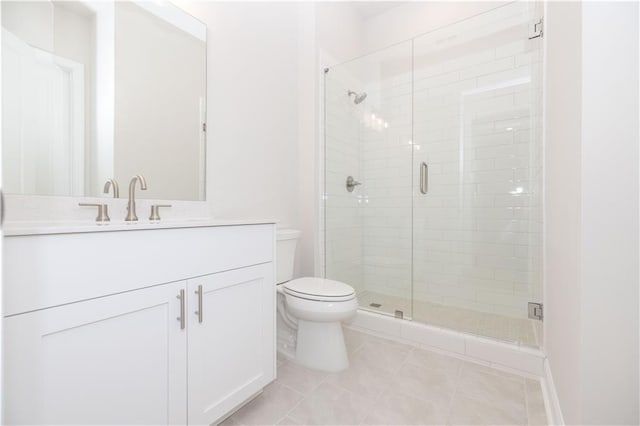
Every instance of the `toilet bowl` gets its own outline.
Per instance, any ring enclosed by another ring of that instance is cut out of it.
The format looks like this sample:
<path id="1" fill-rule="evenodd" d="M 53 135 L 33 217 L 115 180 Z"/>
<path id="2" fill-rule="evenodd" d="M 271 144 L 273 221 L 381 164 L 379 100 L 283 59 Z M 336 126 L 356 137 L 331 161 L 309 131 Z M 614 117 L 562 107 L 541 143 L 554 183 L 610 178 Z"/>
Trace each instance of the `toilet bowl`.
<path id="1" fill-rule="evenodd" d="M 278 231 L 277 254 L 278 262 L 286 262 L 287 268 L 277 266 L 278 318 L 278 349 L 281 354 L 299 364 L 309 368 L 332 372 L 342 371 L 350 366 L 343 335 L 341 322 L 355 315 L 358 305 L 354 289 L 347 284 L 337 281 L 313 277 L 307 277 L 290 280 L 293 274 L 293 255 L 299 234 L 288 230 Z"/>

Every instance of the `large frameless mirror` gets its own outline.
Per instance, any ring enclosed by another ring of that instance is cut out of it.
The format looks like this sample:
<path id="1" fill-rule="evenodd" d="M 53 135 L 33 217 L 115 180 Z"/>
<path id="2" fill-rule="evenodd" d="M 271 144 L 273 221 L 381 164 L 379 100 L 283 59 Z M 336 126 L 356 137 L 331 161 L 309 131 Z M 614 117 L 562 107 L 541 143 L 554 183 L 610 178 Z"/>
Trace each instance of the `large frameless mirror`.
<path id="1" fill-rule="evenodd" d="M 2 6 L 2 54 L 3 184 L 5 193 L 16 194 L 66 196 L 101 196 L 105 180 L 113 177 L 124 186 L 132 175 L 143 174 L 148 181 L 148 190 L 139 195 L 146 198 L 180 200 L 205 200 L 206 60 L 206 26 L 174 5 L 158 2 L 39 1 L 35 2 L 3 1 Z"/>

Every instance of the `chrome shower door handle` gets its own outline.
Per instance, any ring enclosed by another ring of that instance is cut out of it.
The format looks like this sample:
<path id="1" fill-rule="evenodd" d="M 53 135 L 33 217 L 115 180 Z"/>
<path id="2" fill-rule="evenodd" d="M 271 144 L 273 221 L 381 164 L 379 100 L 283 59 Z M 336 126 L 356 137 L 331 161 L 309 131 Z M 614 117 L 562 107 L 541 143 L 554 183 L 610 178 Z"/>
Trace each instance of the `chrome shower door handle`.
<path id="1" fill-rule="evenodd" d="M 178 318 L 177 316 L 177 320 L 180 322 L 180 326 L 181 330 L 185 330 L 185 297 L 184 299 L 185 294 L 185 290 L 181 288 L 179 295 L 175 297 L 180 300 L 180 314 Z"/>
<path id="2" fill-rule="evenodd" d="M 201 323 L 203 322 L 203 312 L 202 305 L 203 307 L 202 294 L 202 285 L 198 285 L 198 289 L 194 293 L 198 295 L 198 309 L 195 313 L 198 317 L 198 322 Z"/>
<path id="3" fill-rule="evenodd" d="M 420 192 L 423 194 L 427 194 L 428 190 L 428 166 L 426 162 L 422 162 L 420 166 Z"/>

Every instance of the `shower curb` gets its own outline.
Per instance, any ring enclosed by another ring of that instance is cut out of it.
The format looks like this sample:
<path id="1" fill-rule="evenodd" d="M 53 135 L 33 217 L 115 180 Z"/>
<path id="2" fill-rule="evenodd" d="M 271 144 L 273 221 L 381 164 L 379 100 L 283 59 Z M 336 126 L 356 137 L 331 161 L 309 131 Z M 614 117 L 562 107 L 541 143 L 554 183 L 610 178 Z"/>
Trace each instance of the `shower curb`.
<path id="1" fill-rule="evenodd" d="M 354 318 L 344 323 L 346 327 L 413 346 L 431 350 L 455 357 L 489 366 L 498 369 L 524 376 L 537 379 L 545 378 L 545 365 L 546 357 L 543 352 L 539 349 L 494 340 L 421 323 L 397 319 L 393 317 L 361 310 L 359 310 Z"/>

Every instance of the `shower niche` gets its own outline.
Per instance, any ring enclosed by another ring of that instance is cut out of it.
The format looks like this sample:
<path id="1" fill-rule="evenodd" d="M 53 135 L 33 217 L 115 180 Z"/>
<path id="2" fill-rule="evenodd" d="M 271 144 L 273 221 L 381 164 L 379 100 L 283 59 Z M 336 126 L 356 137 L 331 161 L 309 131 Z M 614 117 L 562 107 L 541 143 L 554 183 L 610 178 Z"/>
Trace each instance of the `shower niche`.
<path id="1" fill-rule="evenodd" d="M 541 321 L 529 318 L 529 303 L 542 303 L 540 252 L 542 227 L 541 210 L 541 144 L 542 42 L 540 37 L 531 38 L 530 25 L 540 19 L 536 4 L 521 2 L 507 5 L 325 70 L 323 236 L 325 277 L 349 283 L 356 289 L 361 309 L 533 347 L 542 345 Z M 344 184 L 348 176 L 359 184 L 350 188 Z"/>

